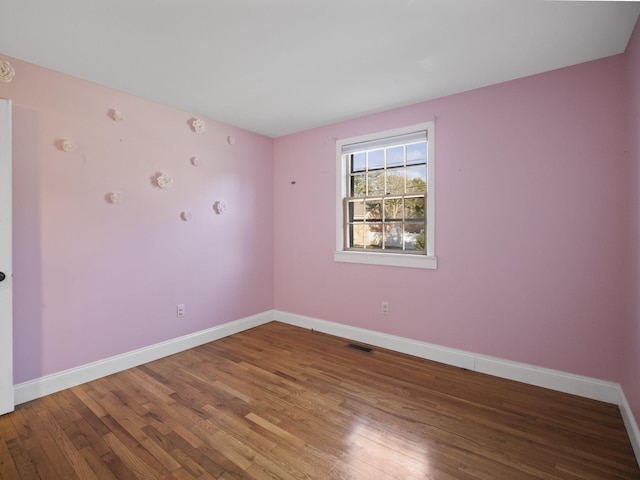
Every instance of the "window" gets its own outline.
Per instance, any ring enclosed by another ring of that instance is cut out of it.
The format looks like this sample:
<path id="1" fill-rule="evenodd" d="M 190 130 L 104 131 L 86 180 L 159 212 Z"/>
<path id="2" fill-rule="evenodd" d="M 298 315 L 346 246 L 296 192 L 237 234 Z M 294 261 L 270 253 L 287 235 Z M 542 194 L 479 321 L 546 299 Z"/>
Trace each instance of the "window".
<path id="1" fill-rule="evenodd" d="M 336 261 L 428 268 L 437 268 L 434 247 L 434 200 L 433 121 L 423 124 L 336 141 L 337 167 L 337 249 L 334 257 Z"/>

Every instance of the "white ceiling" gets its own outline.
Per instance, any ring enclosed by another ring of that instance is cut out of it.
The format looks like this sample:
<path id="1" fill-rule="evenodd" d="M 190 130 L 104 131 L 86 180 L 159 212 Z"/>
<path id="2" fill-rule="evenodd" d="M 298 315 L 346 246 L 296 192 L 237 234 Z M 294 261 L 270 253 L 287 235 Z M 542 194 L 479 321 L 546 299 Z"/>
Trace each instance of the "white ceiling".
<path id="1" fill-rule="evenodd" d="M 623 52 L 640 12 L 640 2 L 565 2 L 530 0 L 0 0 L 0 53 L 269 136 L 277 136 L 530 75 Z"/>

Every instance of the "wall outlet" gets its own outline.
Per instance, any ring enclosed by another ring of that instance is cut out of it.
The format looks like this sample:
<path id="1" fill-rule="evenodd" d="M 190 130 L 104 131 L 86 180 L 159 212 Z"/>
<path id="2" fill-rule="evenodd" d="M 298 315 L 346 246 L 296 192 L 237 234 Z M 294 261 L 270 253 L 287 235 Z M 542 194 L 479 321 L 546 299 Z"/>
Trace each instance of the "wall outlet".
<path id="1" fill-rule="evenodd" d="M 388 315 L 389 313 L 389 302 L 383 301 L 381 307 L 381 313 L 384 315 Z"/>
<path id="2" fill-rule="evenodd" d="M 185 306 L 184 304 L 180 304 L 178 305 L 177 306 L 177 311 L 176 309 L 177 314 L 177 318 L 181 318 L 184 317 L 185 313 Z"/>

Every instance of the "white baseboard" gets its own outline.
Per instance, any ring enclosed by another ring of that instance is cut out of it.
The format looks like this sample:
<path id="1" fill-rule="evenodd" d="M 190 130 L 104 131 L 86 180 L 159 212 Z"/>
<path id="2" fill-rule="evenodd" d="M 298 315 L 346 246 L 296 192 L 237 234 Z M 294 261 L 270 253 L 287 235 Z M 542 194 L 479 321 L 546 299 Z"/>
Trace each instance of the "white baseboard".
<path id="1" fill-rule="evenodd" d="M 620 410 L 637 459 L 640 465 L 640 431 L 620 384 L 593 378 L 511 361 L 391 335 L 281 311 L 276 310 L 274 319 L 289 324 L 322 332 L 352 340 L 466 369 L 520 382 L 618 405 Z"/>
<path id="2" fill-rule="evenodd" d="M 115 373 L 207 343 L 263 324 L 271 321 L 275 318 L 272 310 L 261 313 L 204 330 L 115 356 L 78 367 L 29 381 L 14 385 L 15 405 L 20 404 Z"/>
<path id="3" fill-rule="evenodd" d="M 621 400 L 620 384 L 516 362 L 409 339 L 327 321 L 284 312 L 276 311 L 276 318 L 285 323 L 315 330 L 368 344 L 459 367 L 529 384 L 619 405 Z"/>

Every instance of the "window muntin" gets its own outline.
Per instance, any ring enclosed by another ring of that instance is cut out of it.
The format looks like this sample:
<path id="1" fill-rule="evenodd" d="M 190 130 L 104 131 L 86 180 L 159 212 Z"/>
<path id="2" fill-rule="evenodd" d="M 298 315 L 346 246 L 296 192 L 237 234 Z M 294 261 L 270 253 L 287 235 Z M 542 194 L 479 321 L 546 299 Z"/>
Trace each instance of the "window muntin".
<path id="1" fill-rule="evenodd" d="M 420 124 L 336 141 L 336 173 L 337 189 L 336 218 L 336 249 L 334 260 L 338 262 L 358 263 L 436 269 L 438 264 L 435 256 L 434 151 L 434 122 Z"/>

